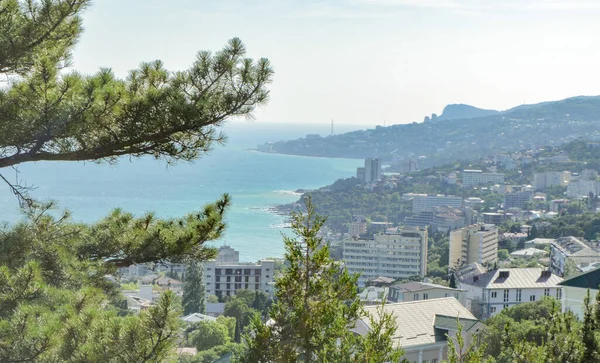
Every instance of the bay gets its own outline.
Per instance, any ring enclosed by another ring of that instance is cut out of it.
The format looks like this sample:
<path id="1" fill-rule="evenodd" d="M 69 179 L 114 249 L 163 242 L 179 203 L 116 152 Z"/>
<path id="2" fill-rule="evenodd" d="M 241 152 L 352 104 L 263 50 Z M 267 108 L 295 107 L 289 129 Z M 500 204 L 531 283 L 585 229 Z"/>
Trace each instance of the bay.
<path id="1" fill-rule="evenodd" d="M 115 165 L 68 162 L 42 162 L 21 164 L 18 169 L 18 177 L 28 184 L 37 187 L 31 193 L 34 198 L 41 200 L 55 200 L 60 208 L 66 208 L 72 212 L 74 221 L 95 222 L 116 208 L 139 215 L 151 211 L 164 218 L 179 217 L 199 209 L 205 204 L 213 201 L 226 192 L 231 194 L 233 203 L 227 214 L 227 229 L 224 236 L 213 245 L 227 244 L 240 251 L 240 260 L 253 261 L 268 257 L 281 257 L 284 251 L 281 233 L 289 230 L 283 228 L 284 218 L 268 211 L 268 207 L 297 200 L 299 196 L 292 192 L 298 189 L 315 189 L 355 174 L 356 167 L 362 164 L 362 160 L 350 159 L 314 158 L 261 153 L 247 150 L 265 142 L 302 137 L 310 133 L 329 134 L 329 124 L 307 124 L 303 125 L 249 122 L 230 122 L 224 129 L 229 139 L 225 146 L 216 146 L 212 153 L 192 163 L 180 162 L 173 166 L 167 166 L 165 162 L 147 158 L 133 159 L 123 158 Z M 0 185 L 0 221 L 14 223 L 21 218 L 17 201 L 6 186 Z M 335 125 L 339 133 L 362 128 L 356 125 Z M 15 179 L 15 172 L 9 169 L 2 172 L 10 180 Z"/>

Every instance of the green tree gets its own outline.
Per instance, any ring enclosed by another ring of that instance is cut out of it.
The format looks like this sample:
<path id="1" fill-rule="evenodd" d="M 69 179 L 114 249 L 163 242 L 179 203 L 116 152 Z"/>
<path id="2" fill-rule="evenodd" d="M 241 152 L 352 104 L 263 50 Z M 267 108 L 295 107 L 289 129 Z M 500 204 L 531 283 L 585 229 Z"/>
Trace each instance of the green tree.
<path id="1" fill-rule="evenodd" d="M 215 321 L 200 321 L 195 326 L 195 330 L 189 334 L 189 341 L 196 347 L 198 351 L 208 350 L 217 346 L 223 345 L 229 342 L 229 332 L 227 326 Z"/>
<path id="2" fill-rule="evenodd" d="M 241 340 L 241 336 L 243 331 L 245 327 L 249 325 L 254 315 L 258 314 L 258 312 L 249 306 L 247 301 L 244 299 L 236 296 L 231 298 L 225 303 L 224 310 L 224 316 L 228 317 L 232 317 L 236 319 L 235 334 L 235 341 L 239 343 Z"/>
<path id="3" fill-rule="evenodd" d="M 269 312 L 268 320 L 266 324 L 257 317 L 252 320 L 250 331 L 246 336 L 247 351 L 244 357 L 239 357 L 239 362 L 286 362 L 347 361 L 352 357 L 358 357 L 365 353 L 385 348 L 382 352 L 386 356 L 394 356 L 393 349 L 389 347 L 391 334 L 396 331 L 395 325 L 385 318 L 381 329 L 365 338 L 369 342 L 359 342 L 350 329 L 363 314 L 357 294 L 356 283 L 358 276 L 349 274 L 341 264 L 331 259 L 328 246 L 319 236 L 319 231 L 326 219 L 316 214 L 311 199 L 305 199 L 306 213 L 294 212 L 291 217 L 291 227 L 298 238 L 284 237 L 286 251 L 285 255 L 287 268 L 276 280 L 276 299 Z"/>
<path id="4" fill-rule="evenodd" d="M 119 79 L 107 68 L 89 76 L 65 69 L 82 28 L 80 14 L 89 6 L 90 0 L 0 0 L 0 75 L 9 81 L 0 90 L 0 172 L 22 163 L 47 160 L 116 162 L 120 156 L 139 157 L 148 155 L 168 161 L 191 160 L 204 155 L 216 144 L 225 140 L 219 128 L 229 116 L 248 116 L 254 108 L 267 100 L 272 71 L 266 58 L 255 62 L 245 57 L 245 48 L 239 39 L 233 39 L 219 53 L 200 52 L 190 69 L 179 72 L 167 71 L 160 61 L 144 63 L 125 79 Z M 214 249 L 205 247 L 206 242 L 218 238 L 224 230 L 224 213 L 231 201 L 228 195 L 183 218 L 162 221 L 150 213 L 139 218 L 118 209 L 99 222 L 87 225 L 72 222 L 68 213 L 56 216 L 48 212 L 54 205 L 35 203 L 21 184 L 11 184 L 1 172 L 0 177 L 26 207 L 24 220 L 14 225 L 0 227 L 0 361 L 114 361 L 161 362 L 169 360 L 179 332 L 180 301 L 170 292 L 164 293 L 155 306 L 135 316 L 124 314 L 118 285 L 106 280 L 105 275 L 115 275 L 119 267 L 148 263 L 201 261 L 214 256 Z"/>
<path id="5" fill-rule="evenodd" d="M 186 265 L 185 279 L 183 283 L 183 288 L 182 303 L 184 315 L 195 313 L 205 313 L 205 288 L 203 276 L 203 269 L 202 264 L 198 263 L 195 261 L 191 261 Z"/>
<path id="6" fill-rule="evenodd" d="M 595 335 L 595 330 L 596 326 L 594 318 L 594 306 L 591 301 L 589 288 L 584 299 L 584 317 L 581 337 L 583 345 L 583 352 L 581 362 L 591 362 L 600 360 L 599 347 L 597 339 Z"/>

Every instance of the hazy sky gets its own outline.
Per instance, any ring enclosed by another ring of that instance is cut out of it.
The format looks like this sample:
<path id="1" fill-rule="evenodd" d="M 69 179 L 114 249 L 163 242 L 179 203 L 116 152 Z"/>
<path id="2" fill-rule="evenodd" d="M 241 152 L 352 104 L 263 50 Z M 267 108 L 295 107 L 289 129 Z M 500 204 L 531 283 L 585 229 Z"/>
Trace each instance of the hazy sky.
<path id="1" fill-rule="evenodd" d="M 269 57 L 276 71 L 269 104 L 255 112 L 257 122 L 296 122 L 329 123 L 332 118 L 335 122 L 378 125 L 421 121 L 426 114 L 440 113 L 447 103 L 466 103 L 485 108 L 504 109 L 520 104 L 560 99 L 572 96 L 600 94 L 600 21 L 600 0 L 562 0 L 297 0 L 96 0 L 94 5 L 85 15 L 85 32 L 75 52 L 75 68 L 90 73 L 102 66 L 110 66 L 120 76 L 143 61 L 162 59 L 170 70 L 180 70 L 189 67 L 198 50 L 218 50 L 232 37 L 240 37 L 247 46 L 249 57 Z"/>

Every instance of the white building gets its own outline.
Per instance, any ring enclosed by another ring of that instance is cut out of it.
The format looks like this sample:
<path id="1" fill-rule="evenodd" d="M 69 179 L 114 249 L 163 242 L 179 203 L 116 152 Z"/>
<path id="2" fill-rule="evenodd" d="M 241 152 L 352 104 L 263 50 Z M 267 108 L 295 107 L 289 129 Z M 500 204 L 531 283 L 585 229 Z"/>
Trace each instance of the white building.
<path id="1" fill-rule="evenodd" d="M 566 196 L 569 198 L 575 198 L 588 197 L 591 192 L 594 196 L 598 195 L 599 190 L 599 186 L 597 181 L 592 180 L 576 180 L 569 183 L 567 187 Z"/>
<path id="2" fill-rule="evenodd" d="M 353 214 L 351 223 L 349 225 L 349 232 L 350 236 L 354 237 L 358 237 L 361 235 L 365 234 L 367 231 L 367 220 L 363 217 L 365 216 L 358 215 L 354 215 Z"/>
<path id="3" fill-rule="evenodd" d="M 403 349 L 405 353 L 403 357 L 410 362 L 423 363 L 440 363 L 447 358 L 448 344 L 448 338 L 456 342 L 456 334 L 458 330 L 458 324 L 462 325 L 462 334 L 467 347 L 471 344 L 473 334 L 483 328 L 483 324 L 476 319 L 461 303 L 452 297 L 445 298 L 408 302 L 385 304 L 384 313 L 391 313 L 396 321 L 397 329 L 392 338 L 394 347 Z M 356 326 L 351 330 L 360 335 L 367 335 L 370 329 L 370 320 L 366 317 L 357 321 Z M 378 306 L 364 306 L 365 311 L 377 320 L 379 315 Z"/>
<path id="4" fill-rule="evenodd" d="M 389 293 L 388 300 L 392 302 L 402 302 L 435 299 L 449 297 L 453 297 L 464 305 L 466 304 L 466 291 L 436 284 L 421 282 L 408 282 L 405 283 L 394 285 L 389 288 Z"/>
<path id="5" fill-rule="evenodd" d="M 525 302 L 540 301 L 545 295 L 560 300 L 562 296 L 561 288 L 557 285 L 564 279 L 540 268 L 514 268 L 512 269 L 498 269 L 489 271 L 485 273 L 458 278 L 459 288 L 467 291 L 466 298 L 466 306 L 477 318 L 486 319 L 499 313 L 504 309 Z"/>
<path id="6" fill-rule="evenodd" d="M 455 230 L 450 232 L 449 245 L 449 267 L 455 268 L 476 262 L 483 265 L 488 264 L 492 264 L 497 261 L 498 249 L 498 228 L 492 224 L 482 224 L 481 223 Z"/>
<path id="7" fill-rule="evenodd" d="M 275 260 L 261 260 L 257 263 L 247 263 L 239 262 L 239 252 L 228 246 L 222 246 L 219 250 L 218 256 L 216 260 L 210 260 L 203 263 L 204 269 L 204 277 L 206 285 L 206 293 L 224 297 L 234 295 L 238 289 L 257 290 L 264 292 L 271 296 L 275 293 L 273 284 L 274 276 Z"/>
<path id="8" fill-rule="evenodd" d="M 570 172 L 542 172 L 540 173 L 534 173 L 533 182 L 533 186 L 535 191 L 542 190 L 552 186 L 564 186 L 568 184 L 571 176 Z"/>
<path id="9" fill-rule="evenodd" d="M 350 273 L 361 273 L 357 284 L 362 288 L 367 281 L 382 276 L 397 279 L 418 275 L 425 276 L 427 272 L 427 251 L 428 235 L 427 230 L 414 227 L 406 227 L 402 229 L 398 228 L 393 232 L 388 232 L 374 235 L 374 240 L 343 240 L 343 260 Z"/>
<path id="10" fill-rule="evenodd" d="M 579 238 L 571 236 L 557 238 L 550 245 L 550 268 L 552 272 L 560 276 L 565 276 L 567 261 L 571 260 L 574 266 L 591 264 L 596 262 L 600 262 L 600 248 L 590 246 Z"/>
<path id="11" fill-rule="evenodd" d="M 374 158 L 366 158 L 365 161 L 365 168 L 364 166 L 365 172 L 365 183 L 370 183 L 374 181 L 378 181 L 381 180 L 381 166 L 380 159 Z"/>
<path id="12" fill-rule="evenodd" d="M 423 211 L 427 211 L 431 210 L 435 207 L 442 206 L 448 206 L 456 208 L 461 208 L 463 203 L 462 197 L 441 195 L 415 195 L 412 199 L 412 213 L 417 214 Z"/>
<path id="13" fill-rule="evenodd" d="M 583 319 L 584 308 L 583 303 L 588 291 L 590 294 L 590 300 L 593 304 L 599 291 L 600 281 L 600 269 L 596 269 L 580 274 L 564 280 L 558 284 L 563 290 L 561 303 L 563 312 L 570 311 L 574 313 L 579 319 Z"/>
<path id="14" fill-rule="evenodd" d="M 475 186 L 481 185 L 494 184 L 499 184 L 504 183 L 504 173 L 486 172 L 482 172 L 482 170 L 463 170 L 462 177 L 462 186 L 465 188 L 471 188 Z"/>

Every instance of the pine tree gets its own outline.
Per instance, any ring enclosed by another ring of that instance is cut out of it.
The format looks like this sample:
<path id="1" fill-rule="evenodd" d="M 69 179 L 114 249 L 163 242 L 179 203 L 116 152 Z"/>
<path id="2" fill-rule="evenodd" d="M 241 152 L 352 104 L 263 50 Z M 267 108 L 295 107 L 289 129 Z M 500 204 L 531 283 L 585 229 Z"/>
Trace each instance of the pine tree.
<path id="1" fill-rule="evenodd" d="M 455 272 L 453 270 L 450 275 L 449 282 L 449 287 L 452 288 L 457 288 Z"/>
<path id="2" fill-rule="evenodd" d="M 185 279 L 183 283 L 183 293 L 182 300 L 183 314 L 186 315 L 194 313 L 205 313 L 205 289 L 202 264 L 195 262 L 197 261 L 192 261 L 187 264 L 186 268 Z"/>
<path id="3" fill-rule="evenodd" d="M 594 308 L 590 298 L 589 288 L 584 299 L 584 314 L 583 325 L 581 335 L 583 346 L 583 353 L 581 362 L 596 362 L 600 360 L 598 343 L 595 336 Z"/>
<path id="4" fill-rule="evenodd" d="M 322 361 L 339 362 L 350 361 L 355 357 L 364 357 L 363 353 L 381 349 L 385 344 L 384 357 L 395 357 L 397 351 L 391 348 L 391 337 L 396 329 L 395 322 L 390 322 L 390 318 L 382 319 L 382 328 L 365 338 L 358 338 L 349 330 L 363 314 L 357 294 L 356 284 L 358 276 L 352 275 L 329 255 L 329 249 L 319 236 L 319 231 L 326 219 L 316 214 L 310 198 L 306 198 L 306 213 L 296 212 L 292 214 L 291 228 L 298 238 L 284 237 L 286 252 L 286 269 L 276 280 L 276 299 L 269 312 L 268 320 L 266 324 L 256 315 L 250 326 L 250 331 L 245 338 L 247 349 L 245 356 L 239 358 L 239 362 L 313 362 Z"/>
<path id="5" fill-rule="evenodd" d="M 38 161 L 78 161 L 117 162 L 120 156 L 138 157 L 149 156 L 169 162 L 197 159 L 226 138 L 218 129 L 230 116 L 249 116 L 256 106 L 265 103 L 273 72 L 267 59 L 254 61 L 246 57 L 243 43 L 234 37 L 219 53 L 200 52 L 189 69 L 178 72 L 168 71 L 160 61 L 144 63 L 124 79 L 118 79 L 108 67 L 89 76 L 67 69 L 72 51 L 82 30 L 81 14 L 90 4 L 90 0 L 0 0 L 0 76 L 7 81 L 0 89 L 0 177 L 26 207 L 24 221 L 0 229 L 0 361 L 88 362 L 111 361 L 164 362 L 170 358 L 179 335 L 180 300 L 170 292 L 163 294 L 155 306 L 134 316 L 122 312 L 123 298 L 115 284 L 107 279 L 106 275 L 116 275 L 118 268 L 146 263 L 202 261 L 214 257 L 215 251 L 204 244 L 220 237 L 225 228 L 224 214 L 231 201 L 228 195 L 183 218 L 163 220 L 151 213 L 138 217 L 118 209 L 94 224 L 73 223 L 68 213 L 56 216 L 48 212 L 54 205 L 35 203 L 22 185 L 10 183 L 3 173 L 22 163 Z"/>

